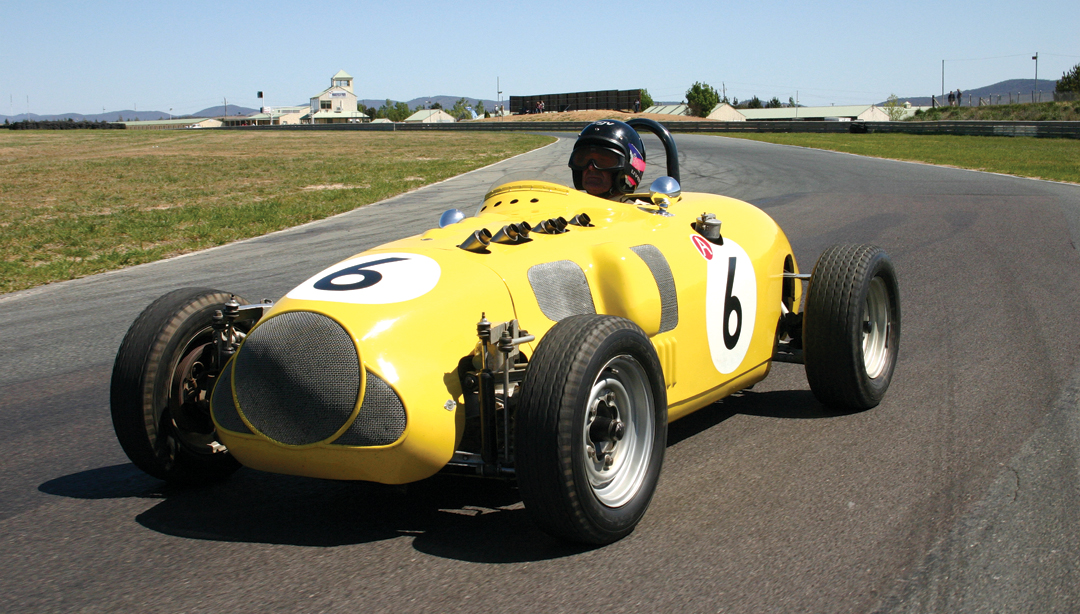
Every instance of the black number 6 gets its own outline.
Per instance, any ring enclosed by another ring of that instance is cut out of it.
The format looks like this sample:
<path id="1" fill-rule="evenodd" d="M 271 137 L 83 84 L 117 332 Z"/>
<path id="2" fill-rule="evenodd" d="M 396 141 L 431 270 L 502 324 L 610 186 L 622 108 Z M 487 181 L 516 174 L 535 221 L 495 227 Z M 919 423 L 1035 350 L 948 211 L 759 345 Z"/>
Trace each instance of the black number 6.
<path id="1" fill-rule="evenodd" d="M 729 268 L 726 289 L 724 304 L 723 321 L 723 335 L 726 348 L 730 350 L 734 349 L 738 342 L 741 332 L 742 316 L 741 301 L 736 297 L 732 295 L 737 259 L 734 257 L 729 257 Z M 734 334 L 729 333 L 729 319 L 732 312 L 736 314 L 736 325 Z"/>
<path id="2" fill-rule="evenodd" d="M 366 288 L 376 284 L 382 279 L 382 274 L 367 268 L 382 264 L 406 260 L 407 258 L 391 257 L 375 261 L 358 264 L 335 272 L 319 280 L 314 284 L 314 288 L 321 290 L 340 291 L 356 290 Z M 360 275 L 361 279 L 353 283 L 347 284 L 334 284 L 333 280 L 350 275 Z"/>

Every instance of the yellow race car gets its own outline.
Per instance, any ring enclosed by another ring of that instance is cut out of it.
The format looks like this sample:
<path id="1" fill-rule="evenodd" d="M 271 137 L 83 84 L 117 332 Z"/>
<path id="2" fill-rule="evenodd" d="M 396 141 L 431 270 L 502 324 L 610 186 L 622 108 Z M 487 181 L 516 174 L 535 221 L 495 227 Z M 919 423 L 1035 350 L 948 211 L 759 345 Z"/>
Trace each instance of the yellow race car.
<path id="1" fill-rule="evenodd" d="M 451 210 L 428 232 L 371 249 L 319 272 L 274 303 L 250 305 L 226 292 L 191 287 L 170 293 L 148 306 L 131 327 L 116 357 L 111 386 L 112 418 L 119 441 L 134 464 L 155 477 L 184 484 L 222 479 L 241 465 L 282 474 L 402 485 L 447 471 L 516 480 L 527 511 L 543 530 L 562 538 L 603 545 L 631 533 L 649 506 L 660 473 L 669 423 L 766 378 L 773 361 L 803 362 L 811 389 L 823 404 L 848 411 L 874 407 L 886 393 L 897 357 L 901 316 L 896 274 L 887 254 L 878 246 L 846 245 L 826 249 L 810 275 L 800 273 L 785 234 L 767 214 L 746 202 L 710 194 L 681 192 L 675 141 L 662 124 L 638 119 L 627 123 L 655 134 L 665 146 L 668 175 L 654 181 L 647 191 L 607 200 L 553 182 L 531 179 L 509 181 L 490 189 L 473 217 Z"/>

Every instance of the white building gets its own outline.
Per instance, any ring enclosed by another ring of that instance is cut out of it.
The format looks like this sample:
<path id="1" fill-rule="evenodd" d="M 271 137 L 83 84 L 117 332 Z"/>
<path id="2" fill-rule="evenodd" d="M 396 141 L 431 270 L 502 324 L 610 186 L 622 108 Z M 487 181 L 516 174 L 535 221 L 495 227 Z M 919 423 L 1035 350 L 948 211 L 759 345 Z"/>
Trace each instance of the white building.
<path id="1" fill-rule="evenodd" d="M 316 96 L 311 97 L 308 112 L 300 119 L 305 123 L 321 124 L 326 123 L 360 123 L 370 120 L 367 115 L 357 110 L 357 97 L 353 91 L 353 77 L 342 70 L 332 77 L 331 86 Z"/>
<path id="2" fill-rule="evenodd" d="M 746 121 L 747 118 L 744 114 L 727 103 L 720 103 L 707 115 L 706 119 L 724 121 Z"/>
<path id="3" fill-rule="evenodd" d="M 302 123 L 301 120 L 309 111 L 309 106 L 293 106 L 289 107 L 264 107 L 262 112 L 248 116 L 251 125 L 293 125 Z"/>
<path id="4" fill-rule="evenodd" d="M 456 121 L 451 115 L 440 109 L 426 109 L 417 111 L 403 121 L 407 123 L 452 123 Z"/>

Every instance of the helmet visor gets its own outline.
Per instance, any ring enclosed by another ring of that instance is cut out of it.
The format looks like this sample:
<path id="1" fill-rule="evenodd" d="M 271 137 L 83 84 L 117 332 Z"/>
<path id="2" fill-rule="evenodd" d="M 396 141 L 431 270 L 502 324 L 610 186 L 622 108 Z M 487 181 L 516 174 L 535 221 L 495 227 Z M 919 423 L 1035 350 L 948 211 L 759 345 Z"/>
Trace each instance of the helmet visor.
<path id="1" fill-rule="evenodd" d="M 623 169 L 625 162 L 625 156 L 613 150 L 596 146 L 584 146 L 575 149 L 570 158 L 569 166 L 575 170 L 584 170 L 591 164 L 598 170 L 606 171 Z"/>

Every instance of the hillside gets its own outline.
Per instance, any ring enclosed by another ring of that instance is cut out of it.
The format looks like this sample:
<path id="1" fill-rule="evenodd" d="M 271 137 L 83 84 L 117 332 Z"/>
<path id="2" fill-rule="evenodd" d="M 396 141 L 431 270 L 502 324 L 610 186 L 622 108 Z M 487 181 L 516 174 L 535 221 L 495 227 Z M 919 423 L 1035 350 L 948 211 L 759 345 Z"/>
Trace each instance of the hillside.
<path id="1" fill-rule="evenodd" d="M 1080 121 L 1080 101 L 1074 102 L 1050 102 L 1029 104 L 995 105 L 967 107 L 940 107 L 916 113 L 909 121 L 968 120 L 997 121 Z"/>
<path id="2" fill-rule="evenodd" d="M 225 110 L 225 106 L 217 106 L 205 109 L 190 115 L 171 114 L 167 112 L 142 110 L 138 111 L 127 109 L 97 114 L 90 114 L 68 113 L 56 115 L 19 114 L 14 116 L 0 115 L 0 123 L 6 120 L 12 123 L 26 120 L 33 121 L 65 121 L 69 118 L 73 121 L 85 121 L 96 122 L 100 121 L 111 122 L 142 120 L 142 121 L 190 117 L 215 117 L 223 115 Z M 253 109 L 236 105 L 228 105 L 228 115 L 249 115 L 258 111 Z"/>
<path id="3" fill-rule="evenodd" d="M 1041 91 L 1044 101 L 1052 100 L 1052 94 L 1056 86 L 1056 80 L 1039 79 L 1037 90 L 1034 79 L 1011 79 L 983 87 L 969 90 L 961 90 L 965 105 L 971 104 L 977 107 L 979 98 L 988 99 L 993 98 L 993 102 L 997 105 L 999 95 L 1003 104 L 1009 102 L 1011 94 L 1014 103 L 1019 98 L 1024 102 L 1031 102 L 1032 91 Z M 931 106 L 931 95 L 911 97 L 899 97 L 900 102 L 909 102 L 914 106 Z M 942 94 L 938 91 L 930 93 L 939 98 Z M 945 104 L 947 104 L 948 91 L 945 91 Z M 875 104 L 880 106 L 886 103 L 884 101 Z M 942 100 L 938 99 L 938 104 L 942 104 Z"/>

